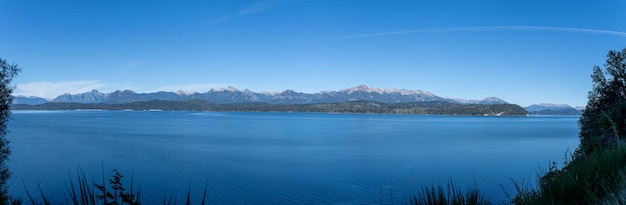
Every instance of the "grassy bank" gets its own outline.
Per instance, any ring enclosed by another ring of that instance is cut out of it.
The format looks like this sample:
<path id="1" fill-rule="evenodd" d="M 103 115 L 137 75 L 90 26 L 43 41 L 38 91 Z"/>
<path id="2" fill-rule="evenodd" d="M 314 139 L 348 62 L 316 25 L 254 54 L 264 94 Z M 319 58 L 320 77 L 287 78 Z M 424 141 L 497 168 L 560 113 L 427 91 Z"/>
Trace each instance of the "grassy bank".
<path id="1" fill-rule="evenodd" d="M 624 200 L 624 188 L 626 164 L 626 146 L 619 145 L 605 149 L 599 149 L 588 155 L 583 155 L 577 156 L 571 161 L 566 161 L 565 166 L 561 169 L 557 169 L 555 164 L 542 176 L 538 180 L 538 186 L 534 188 L 528 188 L 518 187 L 518 193 L 512 201 L 513 204 L 608 204 L 616 203 L 621 205 Z"/>

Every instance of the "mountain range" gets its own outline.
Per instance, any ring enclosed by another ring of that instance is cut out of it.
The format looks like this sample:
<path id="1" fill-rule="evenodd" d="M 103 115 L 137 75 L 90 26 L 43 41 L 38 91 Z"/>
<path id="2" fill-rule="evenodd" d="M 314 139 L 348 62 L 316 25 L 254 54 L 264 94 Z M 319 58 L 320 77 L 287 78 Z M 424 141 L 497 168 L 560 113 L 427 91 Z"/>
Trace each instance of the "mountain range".
<path id="1" fill-rule="evenodd" d="M 578 107 L 576 108 L 570 106 L 565 104 L 558 104 L 542 103 L 540 104 L 535 104 L 525 107 L 526 110 L 531 114 L 537 114 L 558 115 L 578 115 L 582 114 L 582 109 Z"/>
<path id="2" fill-rule="evenodd" d="M 386 103 L 398 103 L 417 102 L 438 101 L 455 103 L 460 104 L 481 104 L 485 105 L 504 104 L 510 104 L 505 101 L 496 97 L 489 97 L 482 100 L 471 100 L 441 97 L 425 91 L 417 90 L 396 89 L 392 88 L 385 89 L 370 87 L 366 85 L 357 86 L 337 91 L 324 91 L 316 93 L 304 93 L 291 90 L 287 90 L 280 92 L 254 92 L 247 89 L 243 90 L 239 90 L 231 86 L 219 89 L 212 89 L 203 93 L 194 92 L 192 93 L 180 91 L 176 92 L 170 92 L 162 91 L 151 93 L 137 93 L 131 90 L 120 90 L 109 93 L 103 93 L 96 90 L 78 94 L 64 94 L 57 97 L 50 101 L 40 97 L 15 96 L 13 103 L 18 104 L 36 105 L 50 102 L 57 103 L 81 103 L 85 104 L 98 103 L 116 104 L 138 102 L 143 102 L 155 100 L 172 101 L 177 101 L 200 100 L 218 104 L 241 103 L 257 102 L 273 104 L 299 104 L 322 103 L 336 103 L 362 100 Z"/>

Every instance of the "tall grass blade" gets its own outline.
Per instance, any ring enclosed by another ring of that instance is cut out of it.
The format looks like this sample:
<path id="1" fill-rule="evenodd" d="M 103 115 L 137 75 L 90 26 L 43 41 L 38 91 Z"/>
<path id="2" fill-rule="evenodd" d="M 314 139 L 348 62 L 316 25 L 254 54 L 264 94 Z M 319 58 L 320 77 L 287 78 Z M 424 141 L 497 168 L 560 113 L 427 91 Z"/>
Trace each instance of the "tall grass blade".
<path id="1" fill-rule="evenodd" d="M 40 185 L 38 182 L 38 188 L 40 192 L 40 193 L 45 205 L 50 205 L 50 204 L 46 197 L 45 196 L 45 195 L 42 190 Z"/>
<path id="2" fill-rule="evenodd" d="M 70 192 L 70 196 L 74 205 L 79 205 L 79 203 L 77 197 L 77 196 L 70 172 L 68 170 L 68 176 L 70 183 L 70 188 L 68 188 L 68 192 Z"/>
<path id="3" fill-rule="evenodd" d="M 129 199 L 130 197 L 130 202 L 133 203 L 133 199 L 134 197 L 133 193 L 134 177 L 134 168 L 131 172 L 131 177 L 130 192 Z"/>
<path id="4" fill-rule="evenodd" d="M 104 166 L 102 162 L 101 166 L 102 172 L 102 185 L 97 188 L 102 188 L 99 190 L 101 190 L 103 194 L 102 195 L 102 199 L 104 204 L 108 204 L 107 195 L 106 187 L 106 183 L 104 171 Z"/>
<path id="5" fill-rule="evenodd" d="M 440 205 L 455 204 L 466 205 L 464 204 L 473 205 L 487 205 L 491 204 L 491 201 L 487 200 L 477 187 L 476 182 L 464 192 L 454 184 L 451 179 L 447 184 L 445 189 L 441 184 L 437 185 L 432 185 L 428 187 L 422 187 L 421 191 L 417 195 L 413 195 L 410 200 L 410 204 L 417 205 Z"/>
<path id="6" fill-rule="evenodd" d="M 201 203 L 201 205 L 205 205 L 205 202 L 207 194 L 208 184 L 208 180 L 205 185 L 205 187 L 202 200 Z"/>
<path id="7" fill-rule="evenodd" d="M 141 204 L 140 200 L 141 192 L 141 185 L 140 185 L 137 191 L 137 195 L 135 200 L 137 204 Z"/>
<path id="8" fill-rule="evenodd" d="M 29 198 L 30 202 L 31 200 L 32 205 L 35 205 L 36 204 L 35 201 L 29 192 L 25 184 L 23 179 L 22 178 L 22 183 L 23 185 L 28 198 Z"/>
<path id="9" fill-rule="evenodd" d="M 190 200 L 191 202 L 190 197 L 191 199 L 190 194 L 191 189 L 189 184 L 188 190 L 186 202 L 186 205 L 190 205 Z"/>
<path id="10" fill-rule="evenodd" d="M 89 193 L 92 192 L 87 182 L 86 177 L 83 170 L 79 168 L 77 171 L 78 175 L 78 179 L 79 187 L 81 198 L 81 203 L 84 205 L 88 205 L 92 203 L 96 203 L 94 201 L 90 201 Z"/>
<path id="11" fill-rule="evenodd" d="M 95 194 L 95 190 L 94 186 L 95 186 L 93 182 L 94 181 L 92 176 L 91 183 L 92 181 L 91 186 L 91 191 L 90 196 L 89 196 L 91 201 L 92 201 L 94 205 L 98 203 L 96 203 L 96 198 L 97 198 Z"/>

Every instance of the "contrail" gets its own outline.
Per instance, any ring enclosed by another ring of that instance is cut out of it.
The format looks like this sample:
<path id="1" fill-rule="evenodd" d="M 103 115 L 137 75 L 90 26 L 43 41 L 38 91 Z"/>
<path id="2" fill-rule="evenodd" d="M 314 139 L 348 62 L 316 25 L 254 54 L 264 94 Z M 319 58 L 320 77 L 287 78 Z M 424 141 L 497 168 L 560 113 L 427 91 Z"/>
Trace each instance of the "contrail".
<path id="1" fill-rule="evenodd" d="M 307 42 L 313 42 L 333 40 L 350 39 L 367 38 L 385 36 L 389 36 L 406 34 L 419 33 L 453 32 L 461 32 L 465 31 L 474 32 L 508 31 L 550 31 L 557 32 L 580 33 L 585 33 L 607 35 L 622 37 L 626 37 L 626 32 L 607 30 L 591 29 L 583 28 L 561 27 L 533 26 L 481 26 L 477 27 L 456 27 L 436 29 L 414 29 L 385 32 L 361 34 L 353 35 L 339 36 L 315 39 Z"/>
<path id="2" fill-rule="evenodd" d="M 230 20 L 234 18 L 250 15 L 263 12 L 266 11 L 270 10 L 279 2 L 276 0 L 264 0 L 266 1 L 261 1 L 246 7 L 239 10 L 234 14 L 230 14 L 224 15 L 218 18 L 205 22 L 204 25 L 211 25 Z"/>

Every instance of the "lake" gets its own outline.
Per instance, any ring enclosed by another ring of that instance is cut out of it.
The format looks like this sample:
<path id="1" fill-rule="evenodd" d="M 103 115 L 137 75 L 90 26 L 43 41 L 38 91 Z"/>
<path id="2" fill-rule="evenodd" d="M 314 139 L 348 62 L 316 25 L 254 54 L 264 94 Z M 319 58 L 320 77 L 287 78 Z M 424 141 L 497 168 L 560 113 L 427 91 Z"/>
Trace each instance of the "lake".
<path id="1" fill-rule="evenodd" d="M 162 204 L 165 196 L 174 198 L 183 204 L 190 187 L 192 204 L 199 203 L 206 186 L 208 204 L 381 204 L 403 204 L 424 185 L 445 184 L 451 179 L 462 189 L 475 184 L 497 204 L 506 199 L 505 190 L 514 195 L 512 180 L 533 185 L 540 170 L 548 168 L 550 161 L 562 162 L 567 150 L 573 152 L 579 143 L 577 121 L 579 116 L 480 117 L 408 115 L 300 113 L 258 113 L 111 111 L 14 111 L 9 125 L 12 154 L 8 163 L 13 175 L 9 182 L 10 192 L 27 200 L 22 180 L 35 199 L 41 199 L 37 186 L 41 185 L 42 190 L 53 204 L 64 204 L 68 198 L 69 178 L 76 182 L 77 170 L 83 170 L 88 179 L 102 184 L 102 169 L 108 180 L 114 168 L 124 175 L 123 182 L 128 189 L 132 175 L 136 186 L 141 186 L 142 204 Z"/>

